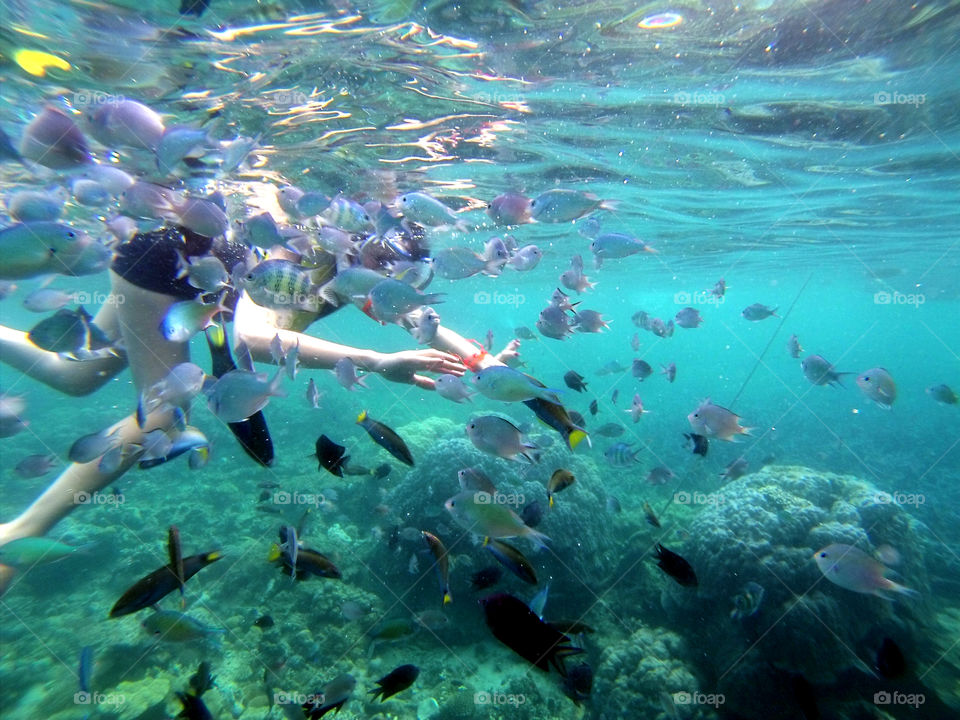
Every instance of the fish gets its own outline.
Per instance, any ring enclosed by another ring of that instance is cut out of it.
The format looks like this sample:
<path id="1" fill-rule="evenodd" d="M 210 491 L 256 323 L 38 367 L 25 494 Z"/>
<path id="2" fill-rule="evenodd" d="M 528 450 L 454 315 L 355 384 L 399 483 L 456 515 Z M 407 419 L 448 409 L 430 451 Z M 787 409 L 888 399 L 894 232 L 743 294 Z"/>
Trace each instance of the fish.
<path id="1" fill-rule="evenodd" d="M 243 289 L 254 303 L 263 307 L 281 310 L 297 310 L 317 313 L 325 300 L 329 301 L 329 297 L 323 294 L 325 287 L 324 283 L 330 279 L 331 269 L 325 266 L 314 268 L 306 267 L 290 261 L 281 259 L 270 259 L 261 262 L 245 272 L 238 282 L 239 289 Z M 377 273 L 378 280 L 384 279 Z"/>
<path id="2" fill-rule="evenodd" d="M 418 344 L 425 345 L 432 343 L 436 337 L 441 321 L 440 317 L 432 307 L 424 307 L 421 312 L 415 326 L 409 331 Z"/>
<path id="3" fill-rule="evenodd" d="M 804 351 L 796 334 L 792 334 L 787 343 L 787 349 L 790 356 L 795 359 L 799 359 L 800 356 Z"/>
<path id="4" fill-rule="evenodd" d="M 684 433 L 685 442 L 685 446 L 691 453 L 702 457 L 706 457 L 709 447 L 709 442 L 707 437 L 703 435 L 695 433 Z"/>
<path id="5" fill-rule="evenodd" d="M 654 486 L 667 484 L 676 477 L 675 473 L 665 465 L 658 465 L 651 469 L 646 476 L 646 482 L 650 485 Z"/>
<path id="6" fill-rule="evenodd" d="M 756 582 L 750 581 L 744 585 L 740 592 L 732 598 L 733 608 L 730 613 L 730 619 L 741 621 L 754 616 L 758 613 L 765 594 L 765 589 Z"/>
<path id="7" fill-rule="evenodd" d="M 573 473 L 566 469 L 561 468 L 554 471 L 547 484 L 548 502 L 550 508 L 554 507 L 554 495 L 574 484 L 576 479 Z"/>
<path id="8" fill-rule="evenodd" d="M 563 340 L 568 336 L 573 334 L 571 321 L 564 311 L 554 305 L 551 305 L 541 311 L 535 325 L 539 332 L 544 336 L 552 339 Z"/>
<path id="9" fill-rule="evenodd" d="M 458 524 L 466 530 L 491 538 L 525 537 L 538 546 L 543 547 L 550 538 L 542 533 L 526 525 L 518 515 L 506 505 L 495 501 L 497 497 L 477 492 L 463 491 L 445 501 L 444 507 Z"/>
<path id="10" fill-rule="evenodd" d="M 536 334 L 529 328 L 525 326 L 520 326 L 514 329 L 514 333 L 517 338 L 527 340 L 536 340 L 537 338 Z"/>
<path id="11" fill-rule="evenodd" d="M 403 640 L 415 634 L 420 627 L 410 619 L 406 618 L 394 618 L 383 620 L 376 625 L 370 630 L 370 635 L 374 641 L 392 641 Z"/>
<path id="12" fill-rule="evenodd" d="M 642 508 L 647 523 L 657 528 L 661 528 L 661 524 L 649 502 L 644 501 Z"/>
<path id="13" fill-rule="evenodd" d="M 188 642 L 202 639 L 212 636 L 225 634 L 225 630 L 207 626 L 189 615 L 180 612 L 167 610 L 157 610 L 152 614 L 145 617 L 141 624 L 145 632 L 157 640 L 173 642 Z"/>
<path id="14" fill-rule="evenodd" d="M 404 315 L 418 308 L 432 304 L 444 302 L 444 293 L 425 293 L 406 283 L 389 277 L 383 279 L 371 288 L 366 302 L 362 309 L 371 317 L 383 323 L 396 322 Z"/>
<path id="15" fill-rule="evenodd" d="M 582 421 L 579 425 L 574 420 L 573 414 L 568 412 L 562 404 L 553 403 L 539 398 L 534 398 L 523 402 L 540 420 L 559 433 L 570 450 L 575 450 L 584 439 L 590 447 L 592 443 L 587 432 L 582 426 Z"/>
<path id="16" fill-rule="evenodd" d="M 488 262 L 484 257 L 467 247 L 458 246 L 439 250 L 433 254 L 432 264 L 437 276 L 445 279 L 454 280 L 464 279 L 479 274 L 488 268 Z M 496 268 L 496 263 L 490 265 L 490 269 Z"/>
<path id="17" fill-rule="evenodd" d="M 876 658 L 874 666 L 881 676 L 887 679 L 894 679 L 905 675 L 907 671 L 907 661 L 902 651 L 895 641 L 888 637 L 884 637 L 876 653 Z"/>
<path id="18" fill-rule="evenodd" d="M 179 587 L 179 581 L 169 565 L 165 565 L 136 582 L 121 595 L 110 611 L 109 618 L 115 618 L 131 614 L 156 604 L 162 598 Z M 223 557 L 221 551 L 212 551 L 183 558 L 183 580 L 187 581 L 202 569 Z"/>
<path id="19" fill-rule="evenodd" d="M 291 526 L 281 526 L 279 533 L 281 543 L 276 546 L 276 550 L 272 549 L 269 555 L 268 560 L 272 561 L 282 557 L 283 563 L 290 569 L 291 577 L 295 579 L 300 546 L 297 530 Z M 276 554 L 279 550 L 280 554 Z"/>
<path id="20" fill-rule="evenodd" d="M 79 204 L 89 207 L 101 207 L 111 202 L 112 198 L 110 193 L 105 186 L 94 180 L 81 178 L 72 181 L 71 186 L 74 201 Z"/>
<path id="21" fill-rule="evenodd" d="M 192 693 L 180 692 L 175 692 L 176 695 L 181 704 L 182 709 L 176 718 L 183 718 L 186 720 L 214 720 L 214 716 L 206 706 L 203 699 Z M 189 4 L 207 4 L 212 0 L 181 0 L 181 7 L 185 6 Z"/>
<path id="22" fill-rule="evenodd" d="M 0 438 L 11 437 L 24 429 L 27 426 L 22 417 L 26 409 L 26 404 L 23 396 L 12 395 L 5 392 L 0 392 Z"/>
<path id="23" fill-rule="evenodd" d="M 274 626 L 275 622 L 273 618 L 269 615 L 262 615 L 255 619 L 252 625 L 262 630 L 268 629 Z"/>
<path id="24" fill-rule="evenodd" d="M 115 354 L 112 342 L 94 322 L 92 316 L 84 310 L 83 306 L 78 306 L 76 310 L 60 309 L 54 315 L 43 320 L 32 328 L 27 334 L 27 338 L 33 345 L 49 352 L 57 353 L 69 359 L 81 360 L 94 358 L 106 354 Z"/>
<path id="25" fill-rule="evenodd" d="M 592 416 L 596 416 L 599 409 L 598 405 L 598 401 L 595 399 L 591 401 L 589 407 L 589 411 Z"/>
<path id="26" fill-rule="evenodd" d="M 470 398 L 475 394 L 465 383 L 462 378 L 451 374 L 440 374 L 435 381 L 435 389 L 438 395 L 446 399 L 456 403 L 471 402 Z"/>
<path id="27" fill-rule="evenodd" d="M 246 420 L 260 411 L 267 405 L 271 397 L 286 397 L 286 392 L 282 387 L 283 375 L 279 367 L 271 379 L 266 374 L 234 369 L 222 375 L 204 391 L 207 398 L 207 406 L 218 418 L 227 423 L 236 423 Z"/>
<path id="28" fill-rule="evenodd" d="M 845 372 L 835 371 L 834 366 L 819 355 L 809 355 L 801 361 L 801 368 L 804 375 L 812 384 L 820 386 L 827 385 L 833 385 L 842 386 L 840 380 L 841 376 L 855 374 L 851 372 Z"/>
<path id="29" fill-rule="evenodd" d="M 42 565 L 52 563 L 77 553 L 86 551 L 88 546 L 73 546 L 50 538 L 42 537 L 26 536 L 7 542 L 0 546 L 0 563 L 20 568 L 26 568 L 36 565 Z"/>
<path id="30" fill-rule="evenodd" d="M 633 377 L 637 378 L 642 382 L 653 373 L 653 369 L 651 365 L 642 359 L 634 359 L 631 368 Z"/>
<path id="31" fill-rule="evenodd" d="M 172 214 L 178 224 L 199 235 L 209 238 L 215 238 L 226 234 L 230 227 L 229 218 L 221 207 L 215 202 L 206 198 L 192 197 L 187 199 L 182 203 L 175 206 Z"/>
<path id="32" fill-rule="evenodd" d="M 629 408 L 623 412 L 630 414 L 632 420 L 634 423 L 638 422 L 641 416 L 650 412 L 646 410 L 645 411 L 642 400 L 639 394 L 635 394 L 632 400 L 630 408 Z"/>
<path id="33" fill-rule="evenodd" d="M 703 319 L 697 309 L 690 307 L 685 307 L 676 313 L 674 320 L 677 326 L 687 329 L 693 329 L 697 328 L 703 323 Z"/>
<path id="34" fill-rule="evenodd" d="M 463 491 L 470 491 L 487 493 L 491 495 L 495 494 L 497 491 L 494 484 L 485 473 L 478 468 L 470 467 L 459 470 L 457 474 L 460 486 Z"/>
<path id="35" fill-rule="evenodd" d="M 465 222 L 457 217 L 457 213 L 441 201 L 425 192 L 412 192 L 401 196 L 399 200 L 399 204 L 405 218 L 419 225 L 429 227 L 445 227 L 452 226 L 462 232 L 466 232 L 468 228 Z"/>
<path id="36" fill-rule="evenodd" d="M 285 573 L 289 572 L 296 581 L 303 581 L 311 575 L 329 579 L 342 579 L 342 574 L 339 568 L 325 555 L 309 548 L 302 547 L 298 544 L 295 564 L 291 564 L 290 554 L 284 551 L 282 545 L 274 542 L 268 554 L 268 562 L 280 561 L 280 570 Z M 292 538 L 295 532 L 291 527 L 281 538 Z M 292 547 L 284 541 L 283 546 Z"/>
<path id="37" fill-rule="evenodd" d="M 331 710 L 338 712 L 352 695 L 356 685 L 356 679 L 351 674 L 342 674 L 328 683 L 321 689 L 307 696 L 307 701 L 301 705 L 307 720 L 318 720 Z"/>
<path id="38" fill-rule="evenodd" d="M 608 322 L 604 320 L 600 313 L 594 310 L 584 309 L 574 313 L 574 325 L 577 331 L 584 333 L 600 333 L 605 329 L 609 328 Z"/>
<path id="39" fill-rule="evenodd" d="M 508 192 L 495 197 L 489 204 L 486 211 L 489 217 L 493 220 L 495 225 L 502 226 L 513 226 L 531 222 L 531 199 L 521 194 Z"/>
<path id="40" fill-rule="evenodd" d="M 630 339 L 630 347 L 633 352 L 638 352 L 641 346 L 641 342 L 639 334 L 640 333 L 634 332 Z"/>
<path id="41" fill-rule="evenodd" d="M 604 456 L 609 464 L 613 466 L 622 468 L 629 467 L 636 463 L 641 462 L 639 456 L 643 449 L 632 450 L 632 443 L 619 442 L 611 446 L 604 451 Z"/>
<path id="42" fill-rule="evenodd" d="M 9 216 L 19 222 L 24 223 L 42 221 L 56 221 L 62 214 L 65 200 L 60 192 L 55 192 L 25 189 L 17 191 L 7 197 L 6 204 Z"/>
<path id="43" fill-rule="evenodd" d="M 580 294 L 586 290 L 595 288 L 595 283 L 590 282 L 588 278 L 583 272 L 583 261 L 581 255 L 576 255 L 571 258 L 570 268 L 562 273 L 560 277 L 560 281 L 563 286 Z"/>
<path id="44" fill-rule="evenodd" d="M 370 692 L 374 700 L 379 696 L 382 703 L 394 695 L 410 687 L 416 680 L 420 672 L 419 668 L 415 665 L 411 664 L 405 664 L 396 668 L 375 682 L 379 686 Z"/>
<path id="45" fill-rule="evenodd" d="M 950 387 L 945 384 L 939 384 L 926 388 L 925 392 L 929 395 L 936 401 L 941 404 L 948 405 L 954 405 L 958 404 L 958 396 Z"/>
<path id="46" fill-rule="evenodd" d="M 536 446 L 527 442 L 518 428 L 506 419 L 491 415 L 473 417 L 466 425 L 466 434 L 477 449 L 490 454 L 506 459 L 520 461 L 519 457 L 532 464 L 538 462 L 539 458 Z"/>
<path id="47" fill-rule="evenodd" d="M 181 547 L 179 529 L 175 526 L 170 526 L 168 533 L 168 556 L 170 561 L 169 566 L 175 577 L 181 594 L 181 607 L 185 606 L 184 595 L 186 578 L 184 572 L 184 566 Z"/>
<path id="48" fill-rule="evenodd" d="M 594 432 L 599 436 L 612 438 L 621 436 L 625 431 L 625 427 L 617 423 L 607 423 L 595 429 Z"/>
<path id="49" fill-rule="evenodd" d="M 338 477 L 343 477 L 344 473 L 344 466 L 349 460 L 351 456 L 345 455 L 346 448 L 334 442 L 324 434 L 321 434 L 316 441 L 315 446 L 315 456 L 318 461 L 318 470 L 325 469 L 332 474 Z"/>
<path id="50" fill-rule="evenodd" d="M 919 597 L 918 592 L 884 577 L 888 568 L 866 553 L 851 545 L 836 543 L 819 550 L 813 557 L 822 574 L 831 582 L 843 588 L 859 593 L 872 594 L 883 599 L 890 599 L 888 593 L 900 594 L 910 597 Z"/>
<path id="51" fill-rule="evenodd" d="M 565 383 L 569 388 L 578 392 L 582 392 L 587 389 L 587 385 L 584 381 L 584 377 L 575 371 L 571 370 L 564 374 L 563 378 Z"/>
<path id="52" fill-rule="evenodd" d="M 29 479 L 45 476 L 59 463 L 57 456 L 52 454 L 36 454 L 25 457 L 18 462 L 14 468 L 14 470 L 20 478 Z"/>
<path id="53" fill-rule="evenodd" d="M 589 248 L 595 257 L 595 265 L 598 269 L 602 267 L 603 261 L 607 259 L 622 259 L 642 252 L 649 253 L 657 253 L 654 249 L 638 238 L 624 233 L 611 232 L 598 235 L 591 243 Z"/>
<path id="54" fill-rule="evenodd" d="M 435 566 L 440 584 L 442 599 L 441 605 L 444 606 L 452 602 L 452 595 L 450 590 L 449 577 L 449 566 L 448 551 L 440 539 L 435 535 L 426 531 L 421 531 L 422 536 L 435 559 Z"/>
<path id="55" fill-rule="evenodd" d="M 571 639 L 542 620 L 520 599 L 506 593 L 496 593 L 480 600 L 486 624 L 498 640 L 537 668 L 547 673 L 552 665 L 565 678 L 567 674 L 564 662 L 564 658 L 584 651 L 571 644 Z"/>
<path id="56" fill-rule="evenodd" d="M 230 282 L 230 278 L 221 260 L 211 254 L 182 262 L 180 271 L 190 285 L 208 294 L 218 292 L 222 287 Z"/>
<path id="57" fill-rule="evenodd" d="M 491 399 L 506 402 L 522 401 L 537 398 L 560 405 L 561 401 L 557 393 L 562 391 L 545 387 L 534 378 L 507 366 L 501 365 L 493 365 L 476 372 L 474 379 L 477 390 L 483 395 Z"/>
<path id="58" fill-rule="evenodd" d="M 612 210 L 617 206 L 614 202 L 601 199 L 592 193 L 582 191 L 566 189 L 552 189 L 542 193 L 530 202 L 530 216 L 534 221 L 546 223 L 564 223 L 576 220 L 599 209 Z"/>
<path id="59" fill-rule="evenodd" d="M 607 512 L 611 514 L 618 514 L 622 512 L 622 508 L 621 504 L 619 500 L 616 496 L 609 495 L 606 499 L 605 507 Z"/>
<path id="60" fill-rule="evenodd" d="M 749 467 L 748 461 L 743 457 L 739 457 L 729 463 L 720 475 L 721 479 L 725 481 L 733 481 L 746 474 Z"/>
<path id="61" fill-rule="evenodd" d="M 208 143 L 207 133 L 204 129 L 181 125 L 165 127 L 155 150 L 156 165 L 159 172 L 164 175 L 173 175 L 183 160 Z"/>
<path id="62" fill-rule="evenodd" d="M 776 314 L 777 307 L 771 308 L 759 303 L 755 303 L 743 309 L 741 313 L 742 317 L 749 321 L 759 321 L 771 317 L 781 317 Z"/>
<path id="63" fill-rule="evenodd" d="M 475 592 L 486 589 L 495 585 L 502 579 L 503 572 L 499 567 L 493 566 L 489 566 L 473 573 L 470 579 L 472 590 Z"/>
<path id="64" fill-rule="evenodd" d="M 309 378 L 306 394 L 306 398 L 313 409 L 319 409 L 319 402 L 321 395 L 317 388 L 314 378 Z"/>
<path id="65" fill-rule="evenodd" d="M 346 389 L 352 390 L 354 385 L 359 385 L 364 388 L 368 387 L 365 382 L 363 377 L 356 372 L 357 366 L 350 357 L 342 357 L 334 365 L 333 371 L 338 382 Z"/>
<path id="66" fill-rule="evenodd" d="M 754 428 L 744 427 L 739 424 L 739 416 L 727 409 L 712 403 L 709 396 L 697 406 L 687 417 L 692 430 L 696 433 L 726 441 L 735 441 L 736 435 L 749 435 Z"/>
<path id="67" fill-rule="evenodd" d="M 68 457 L 72 462 L 81 463 L 88 463 L 101 456 L 122 442 L 116 434 L 118 430 L 111 432 L 103 430 L 98 432 L 86 435 L 80 438 L 73 443 L 68 453 Z"/>
<path id="68" fill-rule="evenodd" d="M 897 390 L 895 382 L 889 372 L 885 368 L 877 367 L 865 371 L 856 378 L 856 383 L 865 396 L 884 409 L 890 409 L 897 397 Z"/>
<path id="69" fill-rule="evenodd" d="M 661 374 L 665 375 L 669 383 L 673 383 L 675 381 L 676 373 L 676 367 L 675 363 L 671 363 L 665 366 L 662 365 L 662 370 Z"/>
<path id="70" fill-rule="evenodd" d="M 53 170 L 67 170 L 81 167 L 91 163 L 92 159 L 87 139 L 68 114 L 56 107 L 46 105 L 26 127 L 22 133 L 19 154 L 26 159 Z"/>
<path id="71" fill-rule="evenodd" d="M 199 300 L 187 300 L 177 302 L 169 307 L 159 327 L 161 333 L 169 342 L 185 343 L 197 333 L 205 330 L 214 325 L 214 316 L 221 312 L 230 311 L 219 300 L 209 303 L 204 303 Z"/>
<path id="72" fill-rule="evenodd" d="M 85 126 L 93 137 L 105 147 L 111 149 L 132 148 L 155 151 L 163 135 L 165 127 L 162 117 L 148 106 L 134 100 L 120 97 L 110 97 L 112 101 L 94 106 L 94 111 L 84 115 Z"/>
<path id="73" fill-rule="evenodd" d="M 524 505 L 520 513 L 521 519 L 530 527 L 537 527 L 543 519 L 544 514 L 544 510 L 541 504 L 537 499 Z"/>
<path id="74" fill-rule="evenodd" d="M 337 227 L 352 233 L 360 233 L 371 227 L 373 223 L 372 219 L 362 205 L 341 195 L 337 195 L 330 201 L 328 206 L 321 213 L 304 213 L 308 214 L 319 214 L 321 219 Z M 304 210 L 304 201 L 306 196 L 298 201 L 298 209 Z"/>
<path id="75" fill-rule="evenodd" d="M 214 678 L 210 672 L 210 664 L 203 660 L 199 665 L 197 671 L 190 677 L 188 682 L 191 692 L 198 697 L 202 696 L 206 692 L 211 688 L 215 686 Z"/>
<path id="76" fill-rule="evenodd" d="M 86 645 L 81 650 L 78 666 L 78 689 L 80 693 L 88 694 L 91 692 L 93 667 L 94 663 L 92 646 Z"/>
<path id="77" fill-rule="evenodd" d="M 364 428 L 373 441 L 382 447 L 398 460 L 410 466 L 414 466 L 414 459 L 408 447 L 401 437 L 393 430 L 384 424 L 369 417 L 365 409 L 358 416 L 356 422 Z"/>
<path id="78" fill-rule="evenodd" d="M 543 257 L 543 253 L 537 245 L 532 244 L 528 244 L 513 252 L 508 260 L 507 265 L 518 271 L 523 272 L 529 271 L 535 268 L 539 263 Z"/>
<path id="79" fill-rule="evenodd" d="M 658 543 L 655 548 L 655 558 L 659 567 L 679 584 L 686 587 L 694 587 L 698 585 L 698 580 L 693 568 L 687 560 Z"/>

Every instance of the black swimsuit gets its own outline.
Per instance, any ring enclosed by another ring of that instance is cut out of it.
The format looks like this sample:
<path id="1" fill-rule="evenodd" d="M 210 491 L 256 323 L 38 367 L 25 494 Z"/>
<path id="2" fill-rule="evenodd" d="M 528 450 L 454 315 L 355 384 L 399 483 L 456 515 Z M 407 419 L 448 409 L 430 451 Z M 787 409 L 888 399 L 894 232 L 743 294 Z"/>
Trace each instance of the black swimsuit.
<path id="1" fill-rule="evenodd" d="M 247 248 L 241 243 L 223 238 L 212 239 L 196 234 L 185 228 L 170 226 L 148 232 L 138 233 L 117 247 L 111 266 L 112 270 L 129 282 L 141 288 L 184 300 L 192 299 L 200 295 L 202 291 L 188 284 L 186 276 L 178 278 L 183 259 L 211 254 L 222 262 L 228 273 L 247 256 Z"/>

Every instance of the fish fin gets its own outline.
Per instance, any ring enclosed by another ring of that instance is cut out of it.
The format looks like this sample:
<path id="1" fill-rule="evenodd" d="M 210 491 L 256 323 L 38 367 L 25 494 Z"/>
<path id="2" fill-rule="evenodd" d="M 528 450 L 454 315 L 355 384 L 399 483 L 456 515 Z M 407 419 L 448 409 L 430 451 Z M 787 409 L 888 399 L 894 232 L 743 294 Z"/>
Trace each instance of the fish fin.
<path id="1" fill-rule="evenodd" d="M 446 605 L 450 603 L 452 603 L 452 597 L 449 591 L 445 591 L 443 596 L 442 605 Z"/>
<path id="2" fill-rule="evenodd" d="M 367 411 L 363 410 L 358 416 L 356 422 L 357 424 L 361 423 L 365 420 L 367 419 L 368 415 Z"/>
<path id="3" fill-rule="evenodd" d="M 553 508 L 555 503 L 554 498 L 552 494 L 548 495 L 548 507 Z"/>
<path id="4" fill-rule="evenodd" d="M 577 428 L 570 432 L 568 439 L 568 444 L 571 450 L 575 449 L 582 440 L 586 439 L 589 447 L 592 447 L 592 443 L 587 432 L 584 430 Z"/>
<path id="5" fill-rule="evenodd" d="M 604 200 L 598 205 L 598 209 L 606 210 L 612 212 L 616 211 L 618 205 L 618 201 L 608 200 Z"/>
<path id="6" fill-rule="evenodd" d="M 551 540 L 548 536 L 526 525 L 527 529 L 524 535 L 539 549 L 547 549 L 546 542 Z"/>

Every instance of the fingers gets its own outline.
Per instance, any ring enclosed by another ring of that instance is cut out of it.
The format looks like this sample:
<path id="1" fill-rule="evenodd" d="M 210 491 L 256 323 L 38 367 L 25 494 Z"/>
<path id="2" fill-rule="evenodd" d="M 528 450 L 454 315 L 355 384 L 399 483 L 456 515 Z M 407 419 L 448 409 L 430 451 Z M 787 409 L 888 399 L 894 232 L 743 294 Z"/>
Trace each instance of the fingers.
<path id="1" fill-rule="evenodd" d="M 427 365 L 424 369 L 431 372 L 450 374 L 457 376 L 462 376 L 465 372 L 466 368 L 458 357 L 449 353 L 431 349 L 422 351 L 426 357 L 427 361 Z"/>
<path id="2" fill-rule="evenodd" d="M 431 378 L 422 375 L 414 374 L 412 377 L 412 384 L 422 389 L 431 391 L 435 390 L 435 381 Z"/>

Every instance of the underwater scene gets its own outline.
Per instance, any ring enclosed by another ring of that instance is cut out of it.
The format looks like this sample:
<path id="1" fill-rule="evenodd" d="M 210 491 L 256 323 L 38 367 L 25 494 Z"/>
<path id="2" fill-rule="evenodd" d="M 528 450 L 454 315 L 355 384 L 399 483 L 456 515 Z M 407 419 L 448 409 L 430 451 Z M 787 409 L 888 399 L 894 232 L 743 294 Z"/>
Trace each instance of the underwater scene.
<path id="1" fill-rule="evenodd" d="M 748 0 L 741 2 L 580 0 L 0 0 L 0 719 L 9 720 L 303 719 L 532 720 L 946 720 L 960 713 L 960 1 Z"/>

